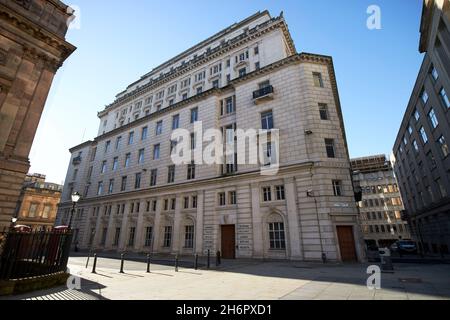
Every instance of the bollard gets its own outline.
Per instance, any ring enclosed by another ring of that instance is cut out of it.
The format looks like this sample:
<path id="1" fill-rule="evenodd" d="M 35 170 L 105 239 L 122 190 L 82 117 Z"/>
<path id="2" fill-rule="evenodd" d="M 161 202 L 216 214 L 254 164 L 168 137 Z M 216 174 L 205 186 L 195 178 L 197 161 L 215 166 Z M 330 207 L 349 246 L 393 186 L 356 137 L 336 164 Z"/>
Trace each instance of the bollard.
<path id="1" fill-rule="evenodd" d="M 122 252 L 121 257 L 121 265 L 119 274 L 120 273 L 124 273 L 123 269 L 124 265 L 124 255 Z"/>
<path id="2" fill-rule="evenodd" d="M 322 253 L 322 259 L 323 263 L 326 263 L 327 261 L 326 253 Z"/>
<path id="3" fill-rule="evenodd" d="M 175 272 L 178 272 L 178 264 L 179 262 L 178 253 L 175 257 Z"/>
<path id="4" fill-rule="evenodd" d="M 207 269 L 210 269 L 210 251 L 208 248 L 207 255 Z"/>
<path id="5" fill-rule="evenodd" d="M 92 273 L 96 274 L 96 268 L 97 260 L 97 256 L 98 255 L 94 254 L 94 260 L 93 264 Z"/>
<path id="6" fill-rule="evenodd" d="M 145 272 L 150 273 L 150 254 L 147 254 L 147 271 Z"/>
<path id="7" fill-rule="evenodd" d="M 197 270 L 198 268 L 198 254 L 195 254 L 194 269 Z"/>
<path id="8" fill-rule="evenodd" d="M 217 251 L 216 256 L 216 266 L 219 266 L 221 263 L 220 251 Z"/>

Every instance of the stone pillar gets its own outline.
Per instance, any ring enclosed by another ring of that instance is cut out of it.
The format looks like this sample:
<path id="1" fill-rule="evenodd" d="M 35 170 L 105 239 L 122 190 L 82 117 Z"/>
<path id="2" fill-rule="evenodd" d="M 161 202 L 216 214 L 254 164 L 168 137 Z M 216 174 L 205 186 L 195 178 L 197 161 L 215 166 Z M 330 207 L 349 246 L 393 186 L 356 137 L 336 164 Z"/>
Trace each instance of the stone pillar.
<path id="1" fill-rule="evenodd" d="M 138 218 L 136 226 L 136 230 L 134 250 L 137 251 L 141 250 L 143 246 L 142 240 L 144 231 L 144 211 L 141 203 L 140 208 L 138 215 Z"/>
<path id="2" fill-rule="evenodd" d="M 201 191 L 197 193 L 197 214 L 196 218 L 195 235 L 196 239 L 195 240 L 195 253 L 202 255 L 203 253 L 203 229 L 204 207 L 204 191 Z"/>
<path id="3" fill-rule="evenodd" d="M 181 250 L 181 229 L 182 217 L 181 213 L 182 199 L 180 195 L 179 194 L 176 198 L 176 204 L 174 218 L 173 230 L 173 234 L 172 253 L 174 254 L 178 254 Z"/>
<path id="4" fill-rule="evenodd" d="M 108 224 L 108 228 L 107 233 L 105 244 L 105 249 L 110 249 L 112 246 L 113 236 L 114 238 L 115 232 L 114 224 L 115 218 L 115 208 L 113 208 L 111 214 L 109 218 Z M 120 208 L 119 211 L 120 213 Z"/>
<path id="5" fill-rule="evenodd" d="M 127 242 L 126 236 L 128 233 L 127 226 L 128 228 L 128 221 L 130 206 L 127 202 L 125 209 L 121 226 L 119 241 L 118 250 L 120 251 L 124 251 L 126 248 L 126 240 Z"/>
<path id="6" fill-rule="evenodd" d="M 99 243 L 102 236 L 102 230 L 100 230 L 101 228 L 102 223 L 101 222 L 103 214 L 103 210 L 100 209 L 97 213 L 98 215 L 96 220 L 95 233 L 92 246 L 95 248 Z M 102 208 L 100 205 L 99 208 Z"/>
<path id="7" fill-rule="evenodd" d="M 161 214 L 163 203 L 163 199 L 158 199 L 157 202 L 155 217 L 153 231 L 152 252 L 157 253 L 158 253 L 160 247 L 161 223 Z"/>
<path id="8" fill-rule="evenodd" d="M 90 209 L 92 210 L 88 210 L 88 214 L 87 214 L 85 226 L 83 233 L 82 245 L 85 247 L 89 247 L 89 241 L 91 234 L 91 219 L 93 215 L 93 211 L 95 210 L 95 207 L 94 207 Z"/>
<path id="9" fill-rule="evenodd" d="M 290 249 L 290 259 L 297 260 L 302 260 L 302 244 L 300 238 L 299 218 L 299 214 L 297 206 L 296 195 L 294 181 L 294 177 L 290 178 L 286 178 L 284 182 L 286 195 L 287 214 L 288 220 L 289 247 Z"/>
<path id="10" fill-rule="evenodd" d="M 260 188 L 258 184 L 254 183 L 255 184 L 251 184 L 252 208 L 252 213 L 253 235 L 253 255 L 252 253 L 253 258 L 263 258 L 263 227 L 262 218 L 260 210 Z"/>

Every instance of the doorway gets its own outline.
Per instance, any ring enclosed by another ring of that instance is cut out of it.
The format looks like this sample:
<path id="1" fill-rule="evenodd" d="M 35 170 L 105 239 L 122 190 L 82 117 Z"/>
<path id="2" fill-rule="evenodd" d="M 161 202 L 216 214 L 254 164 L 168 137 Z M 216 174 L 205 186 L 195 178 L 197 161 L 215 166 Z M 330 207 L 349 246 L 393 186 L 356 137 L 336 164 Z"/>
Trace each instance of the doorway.
<path id="1" fill-rule="evenodd" d="M 221 254 L 223 258 L 228 259 L 235 259 L 235 225 L 222 225 L 221 228 Z"/>
<path id="2" fill-rule="evenodd" d="M 337 232 L 342 262 L 357 262 L 357 259 L 355 243 L 353 232 L 353 226 L 337 226 Z"/>

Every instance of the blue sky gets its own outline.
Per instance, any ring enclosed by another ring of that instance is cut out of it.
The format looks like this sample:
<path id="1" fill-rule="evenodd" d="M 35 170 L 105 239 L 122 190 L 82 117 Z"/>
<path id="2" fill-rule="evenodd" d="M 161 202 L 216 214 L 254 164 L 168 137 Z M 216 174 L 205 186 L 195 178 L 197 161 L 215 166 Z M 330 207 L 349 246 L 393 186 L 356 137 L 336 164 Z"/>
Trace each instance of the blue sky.
<path id="1" fill-rule="evenodd" d="M 274 17 L 283 11 L 298 51 L 329 55 L 333 56 L 351 158 L 381 153 L 389 154 L 391 150 L 418 73 L 423 57 L 418 51 L 419 31 L 422 0 L 323 0 L 319 1 L 243 0 L 214 1 L 208 0 L 173 0 L 169 1 L 155 0 L 74 0 L 67 3 L 79 7 L 79 29 L 70 29 L 66 38 L 78 48 L 59 71 L 53 84 L 37 133 L 30 156 L 32 166 L 30 171 L 46 174 L 49 181 L 60 183 L 64 180 L 70 156 L 68 149 L 86 140 L 92 139 L 97 135 L 98 123 L 97 112 L 113 101 L 116 94 L 156 66 L 226 27 L 266 8 Z M 377 4 L 381 9 L 382 30 L 369 30 L 366 26 L 368 5 Z"/>

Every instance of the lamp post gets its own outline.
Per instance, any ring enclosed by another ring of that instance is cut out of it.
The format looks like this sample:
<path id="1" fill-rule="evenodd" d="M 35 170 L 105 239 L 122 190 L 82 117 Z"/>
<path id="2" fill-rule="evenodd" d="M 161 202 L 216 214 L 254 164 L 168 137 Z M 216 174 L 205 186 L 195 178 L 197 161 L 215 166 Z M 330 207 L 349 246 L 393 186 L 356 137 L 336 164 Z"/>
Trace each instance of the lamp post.
<path id="1" fill-rule="evenodd" d="M 73 192 L 71 196 L 72 204 L 72 208 L 70 217 L 68 227 L 70 231 L 71 228 L 72 220 L 75 210 L 76 205 L 79 200 L 80 200 L 81 196 L 78 192 Z"/>
<path id="2" fill-rule="evenodd" d="M 14 217 L 12 218 L 11 219 L 11 229 L 13 230 L 16 225 L 16 224 L 18 220 L 18 218 Z"/>
<path id="3" fill-rule="evenodd" d="M 322 239 L 321 229 L 320 222 L 319 214 L 318 209 L 317 199 L 316 198 L 313 190 L 307 190 L 307 197 L 312 198 L 314 199 L 316 212 L 316 216 L 317 220 L 319 237 L 321 250 L 321 256 L 323 263 L 326 263 L 327 257 L 326 259 L 326 254 L 324 251 Z"/>

